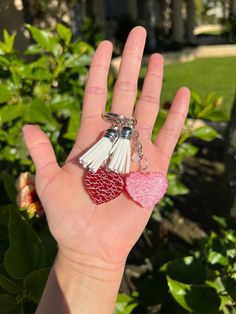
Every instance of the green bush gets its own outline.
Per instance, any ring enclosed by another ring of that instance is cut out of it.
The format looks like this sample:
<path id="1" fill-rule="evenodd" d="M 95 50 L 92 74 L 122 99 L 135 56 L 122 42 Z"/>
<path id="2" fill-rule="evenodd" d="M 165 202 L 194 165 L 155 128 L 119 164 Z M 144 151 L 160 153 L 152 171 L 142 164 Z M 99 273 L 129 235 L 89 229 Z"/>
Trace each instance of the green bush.
<path id="1" fill-rule="evenodd" d="M 4 38 L 0 45 L 0 167 L 0 187 L 2 192 L 0 198 L 0 313 L 34 313 L 42 292 L 57 249 L 56 244 L 48 229 L 45 217 L 27 216 L 24 209 L 20 209 L 15 205 L 16 195 L 15 182 L 20 173 L 27 171 L 34 172 L 34 167 L 23 143 L 21 131 L 23 125 L 27 123 L 38 124 L 49 136 L 53 144 L 59 163 L 63 163 L 75 139 L 80 122 L 80 114 L 82 107 L 83 92 L 93 49 L 90 45 L 83 41 L 72 41 L 72 31 L 61 24 L 57 24 L 56 33 L 26 25 L 35 43 L 30 45 L 22 56 L 14 48 L 14 36 L 4 30 Z M 223 281 L 222 272 L 229 273 L 234 271 L 229 265 L 229 261 L 234 260 L 235 253 L 232 247 L 235 239 L 231 231 L 220 240 L 213 234 L 208 238 L 203 251 L 197 251 L 178 260 L 169 260 L 157 270 L 157 275 L 145 276 L 146 284 L 144 290 L 153 287 L 159 291 L 161 296 L 158 302 L 163 303 L 171 298 L 168 288 L 172 296 L 173 307 L 178 304 L 188 311 L 196 310 L 193 306 L 201 304 L 203 295 L 209 295 L 213 310 L 223 306 L 228 294 L 223 293 L 219 285 L 219 276 Z M 163 209 L 173 206 L 174 196 L 188 194 L 188 188 L 181 183 L 181 178 L 184 158 L 194 156 L 198 150 L 190 141 L 192 136 L 208 142 L 220 136 L 216 130 L 204 122 L 196 128 L 195 122 L 199 119 L 218 121 L 225 118 L 219 108 L 219 97 L 212 94 L 206 100 L 202 100 L 194 93 L 189 117 L 171 162 L 170 169 L 168 174 L 169 186 L 167 195 L 160 205 Z M 146 297 L 142 289 L 130 296 L 122 295 L 118 297 L 116 313 L 130 313 L 142 304 L 146 309 L 153 303 Z M 154 134 L 158 132 L 166 117 L 167 111 L 161 110 L 155 129 Z M 213 247 L 213 241 L 220 241 L 223 252 Z M 227 285 L 234 288 L 234 277 L 231 277 Z M 113 77 L 109 78 L 109 88 L 113 83 Z M 187 282 L 183 280 L 187 273 L 190 277 Z M 196 270 L 200 272 L 196 279 Z M 109 103 L 111 96 L 109 92 Z"/>
<path id="2" fill-rule="evenodd" d="M 121 294 L 117 301 L 117 305 L 116 314 L 133 313 L 154 313 L 146 311 L 154 305 L 162 304 L 161 311 L 156 313 L 173 313 L 177 314 L 190 313 L 200 314 L 235 313 L 236 291 L 236 233 L 235 225 L 221 217 L 213 216 L 213 218 L 218 224 L 220 228 L 220 236 L 213 232 L 198 243 L 198 248 L 192 251 L 190 255 L 185 255 L 167 259 L 165 263 L 142 276 L 137 284 L 137 290 L 134 290 L 131 296 Z M 179 306 L 175 306 L 177 301 Z"/>

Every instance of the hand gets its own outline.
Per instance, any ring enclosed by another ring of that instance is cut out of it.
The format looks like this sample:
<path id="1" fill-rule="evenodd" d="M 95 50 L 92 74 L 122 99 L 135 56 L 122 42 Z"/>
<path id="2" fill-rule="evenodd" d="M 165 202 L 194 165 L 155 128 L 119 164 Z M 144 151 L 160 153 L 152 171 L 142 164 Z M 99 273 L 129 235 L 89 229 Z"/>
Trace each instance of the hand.
<path id="1" fill-rule="evenodd" d="M 57 241 L 60 253 L 68 258 L 83 264 L 89 264 L 124 265 L 126 258 L 132 247 L 142 233 L 151 214 L 151 210 L 144 209 L 137 204 L 124 193 L 110 202 L 97 206 L 92 201 L 83 186 L 83 179 L 84 169 L 72 162 L 79 154 L 87 149 L 110 124 L 104 121 L 101 116 L 105 109 L 107 94 L 107 79 L 112 53 L 112 44 L 108 41 L 103 41 L 97 49 L 93 58 L 85 91 L 81 125 L 78 136 L 65 164 L 60 169 L 48 138 L 41 130 L 34 126 L 29 125 L 24 127 L 24 136 L 28 149 L 36 167 L 36 188 L 46 214 L 50 230 Z M 141 95 L 134 109 L 137 92 L 137 83 L 146 37 L 146 31 L 141 27 L 135 27 L 129 35 L 124 48 L 119 74 L 113 91 L 112 112 L 129 116 L 134 115 L 138 122 L 137 126 L 144 153 L 148 160 L 150 171 L 158 171 L 166 175 L 172 153 L 178 140 L 188 109 L 190 94 L 188 88 L 182 88 L 177 92 L 166 121 L 154 142 L 150 142 L 152 131 L 159 109 L 163 70 L 163 58 L 157 53 L 151 55 Z M 132 163 L 131 170 L 137 169 L 137 165 Z"/>

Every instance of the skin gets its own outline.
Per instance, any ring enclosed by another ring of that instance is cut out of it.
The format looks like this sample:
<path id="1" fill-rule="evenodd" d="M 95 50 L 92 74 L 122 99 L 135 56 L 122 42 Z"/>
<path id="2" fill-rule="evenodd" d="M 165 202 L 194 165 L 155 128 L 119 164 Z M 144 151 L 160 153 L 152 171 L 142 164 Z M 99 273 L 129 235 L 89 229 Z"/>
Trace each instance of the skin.
<path id="1" fill-rule="evenodd" d="M 84 189 L 82 181 L 84 169 L 73 162 L 78 155 L 95 142 L 98 136 L 111 125 L 100 117 L 105 110 L 107 94 L 107 79 L 112 53 L 112 44 L 108 41 L 103 41 L 97 49 L 93 58 L 85 91 L 81 126 L 75 143 L 63 167 L 59 168 L 53 149 L 47 136 L 37 126 L 27 125 L 23 128 L 25 141 L 36 168 L 36 188 L 46 214 L 50 230 L 58 244 L 58 252 L 40 303 L 36 313 L 77 313 L 90 314 L 99 313 L 103 314 L 112 313 L 127 257 L 131 249 L 142 233 L 152 212 L 139 206 L 124 193 L 110 202 L 97 206 L 93 203 Z M 119 74 L 113 91 L 112 112 L 129 116 L 134 115 L 138 122 L 137 127 L 139 131 L 144 153 L 148 160 L 150 171 L 158 171 L 166 175 L 171 157 L 179 137 L 188 109 L 190 98 L 190 93 L 188 89 L 183 87 L 177 91 L 165 123 L 154 142 L 151 141 L 151 134 L 159 109 L 163 72 L 163 57 L 155 52 L 150 57 L 141 96 L 136 103 L 137 84 L 146 36 L 146 30 L 141 27 L 136 27 L 130 32 L 124 48 Z M 137 170 L 137 164 L 132 163 L 131 170 Z"/>

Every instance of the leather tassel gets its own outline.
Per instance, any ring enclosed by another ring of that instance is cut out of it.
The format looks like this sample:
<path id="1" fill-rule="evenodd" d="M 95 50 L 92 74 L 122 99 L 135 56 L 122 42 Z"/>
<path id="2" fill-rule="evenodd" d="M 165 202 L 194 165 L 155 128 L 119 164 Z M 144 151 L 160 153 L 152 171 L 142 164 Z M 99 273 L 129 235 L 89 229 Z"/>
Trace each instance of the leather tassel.
<path id="1" fill-rule="evenodd" d="M 113 171 L 119 173 L 129 173 L 130 169 L 131 150 L 130 139 L 132 135 L 132 129 L 129 127 L 123 127 L 121 131 L 120 137 L 118 139 L 110 151 L 110 160 L 106 167 L 108 170 Z"/>
<path id="2" fill-rule="evenodd" d="M 98 172 L 97 171 L 108 158 L 111 149 L 118 136 L 118 132 L 116 130 L 112 129 L 108 129 L 105 133 L 103 137 L 93 146 L 85 153 L 79 158 L 79 161 L 83 167 L 88 169 L 89 170 L 94 173 Z"/>

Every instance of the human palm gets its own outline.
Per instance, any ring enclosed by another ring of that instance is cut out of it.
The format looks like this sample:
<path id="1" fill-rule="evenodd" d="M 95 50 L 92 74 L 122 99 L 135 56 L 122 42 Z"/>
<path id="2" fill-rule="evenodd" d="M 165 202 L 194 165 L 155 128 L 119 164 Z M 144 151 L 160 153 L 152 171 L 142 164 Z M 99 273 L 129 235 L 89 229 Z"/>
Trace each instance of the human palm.
<path id="1" fill-rule="evenodd" d="M 92 61 L 85 91 L 81 125 L 76 142 L 64 165 L 60 168 L 57 163 L 52 147 L 47 137 L 39 128 L 29 125 L 24 127 L 24 137 L 31 156 L 36 166 L 36 188 L 46 214 L 50 230 L 58 243 L 59 250 L 74 253 L 78 256 L 93 256 L 107 262 L 119 262 L 123 261 L 142 232 L 151 214 L 151 210 L 143 208 L 136 203 L 123 191 L 119 197 L 109 202 L 99 205 L 94 204 L 85 190 L 83 184 L 84 169 L 78 163 L 78 155 L 94 143 L 99 137 L 110 125 L 101 118 L 105 108 L 107 93 L 107 78 L 112 52 L 112 46 L 110 42 L 104 40 L 99 46 Z M 177 93 L 166 121 L 154 142 L 151 141 L 151 134 L 158 112 L 163 70 L 163 58 L 158 54 L 154 54 L 150 57 L 142 91 L 134 110 L 137 88 L 137 82 L 145 43 L 146 33 L 142 27 L 136 27 L 130 33 L 123 52 L 119 74 L 113 91 L 112 112 L 128 116 L 134 115 L 138 122 L 137 127 L 139 132 L 144 154 L 147 157 L 150 171 L 158 171 L 166 176 L 170 159 L 179 136 L 188 110 L 189 98 L 190 98 L 188 89 L 182 87 Z M 137 170 L 137 164 L 132 161 L 131 170 Z"/>

